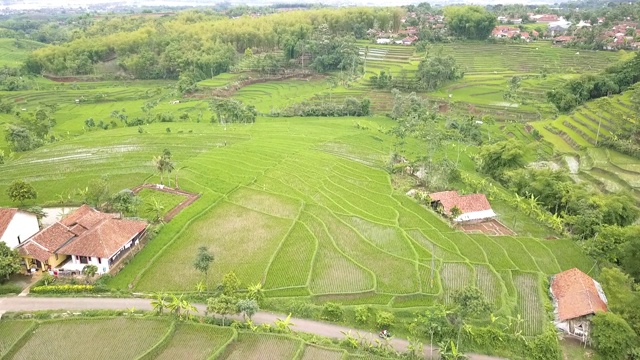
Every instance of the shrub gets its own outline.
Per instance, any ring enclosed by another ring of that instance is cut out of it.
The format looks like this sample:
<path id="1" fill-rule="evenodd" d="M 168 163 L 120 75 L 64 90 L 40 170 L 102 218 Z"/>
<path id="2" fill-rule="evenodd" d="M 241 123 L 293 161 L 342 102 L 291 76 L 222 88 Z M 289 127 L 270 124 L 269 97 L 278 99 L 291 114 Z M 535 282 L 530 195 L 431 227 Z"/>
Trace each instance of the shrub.
<path id="1" fill-rule="evenodd" d="M 35 294 L 66 294 L 85 293 L 98 292 L 102 290 L 96 288 L 92 285 L 44 285 L 42 286 L 36 286 L 29 291 Z"/>
<path id="2" fill-rule="evenodd" d="M 363 324 L 368 322 L 369 316 L 369 307 L 364 305 L 360 306 L 355 307 L 355 318 L 356 322 Z"/>
<path id="3" fill-rule="evenodd" d="M 343 317 L 343 310 L 340 304 L 335 303 L 331 302 L 326 302 L 322 309 L 321 318 L 325 320 L 334 321 L 341 321 Z"/>
<path id="4" fill-rule="evenodd" d="M 376 316 L 376 323 L 379 328 L 388 328 L 392 326 L 395 321 L 395 317 L 392 313 L 383 311 L 380 311 Z"/>

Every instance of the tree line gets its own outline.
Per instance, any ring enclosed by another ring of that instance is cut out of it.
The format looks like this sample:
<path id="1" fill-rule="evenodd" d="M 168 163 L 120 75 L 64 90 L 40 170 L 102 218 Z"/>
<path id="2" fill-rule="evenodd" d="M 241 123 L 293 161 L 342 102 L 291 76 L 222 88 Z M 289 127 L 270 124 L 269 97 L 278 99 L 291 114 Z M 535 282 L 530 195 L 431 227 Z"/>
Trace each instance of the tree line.
<path id="1" fill-rule="evenodd" d="M 639 81 L 640 81 L 640 56 L 637 52 L 632 59 L 614 65 L 608 68 L 602 73 L 595 75 L 584 75 L 576 79 L 570 80 L 565 82 L 560 86 L 548 91 L 546 95 L 548 100 L 561 112 L 567 112 L 572 110 L 589 100 L 620 93 Z"/>
<path id="2" fill-rule="evenodd" d="M 256 18 L 243 17 L 235 19 L 222 18 L 218 15 L 189 11 L 169 19 L 150 20 L 140 26 L 127 27 L 126 21 L 105 20 L 105 25 L 110 25 L 114 30 L 99 32 L 92 26 L 69 42 L 40 49 L 33 52 L 25 64 L 25 69 L 33 73 L 45 72 L 60 75 L 82 75 L 92 73 L 94 65 L 100 62 L 115 61 L 121 68 L 137 78 L 147 79 L 156 78 L 176 79 L 184 72 L 196 73 L 196 77 L 213 76 L 227 70 L 235 62 L 237 52 L 243 52 L 249 48 L 256 52 L 270 52 L 281 49 L 290 59 L 309 51 L 321 60 L 314 65 L 319 72 L 350 67 L 340 54 L 346 51 L 353 52 L 353 48 L 345 49 L 333 42 L 326 44 L 316 41 L 306 43 L 317 28 L 321 30 L 318 36 L 334 38 L 338 35 L 343 36 L 364 37 L 368 29 L 373 27 L 398 30 L 403 12 L 398 8 L 351 8 L 347 9 L 327 9 L 289 12 Z M 347 59 L 353 63 L 353 54 Z"/>

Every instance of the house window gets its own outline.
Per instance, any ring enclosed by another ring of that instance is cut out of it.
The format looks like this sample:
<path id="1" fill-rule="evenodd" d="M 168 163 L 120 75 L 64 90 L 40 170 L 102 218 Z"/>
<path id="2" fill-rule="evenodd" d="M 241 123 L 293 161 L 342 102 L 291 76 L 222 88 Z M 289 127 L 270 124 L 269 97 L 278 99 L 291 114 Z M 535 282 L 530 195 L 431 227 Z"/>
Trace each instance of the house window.
<path id="1" fill-rule="evenodd" d="M 101 265 L 101 258 L 98 257 L 97 260 L 99 265 L 100 263 Z"/>
<path id="2" fill-rule="evenodd" d="M 85 256 L 79 256 L 79 260 L 81 264 L 88 264 L 88 258 Z"/>
<path id="3" fill-rule="evenodd" d="M 91 261 L 92 259 L 92 257 L 88 257 L 88 261 Z"/>

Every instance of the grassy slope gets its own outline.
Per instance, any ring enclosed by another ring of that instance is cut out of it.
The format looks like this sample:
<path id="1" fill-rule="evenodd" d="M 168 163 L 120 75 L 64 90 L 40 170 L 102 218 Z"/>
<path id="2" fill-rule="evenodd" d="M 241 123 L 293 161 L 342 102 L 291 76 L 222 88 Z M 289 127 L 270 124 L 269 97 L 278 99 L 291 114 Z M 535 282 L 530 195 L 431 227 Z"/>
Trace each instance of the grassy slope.
<path id="1" fill-rule="evenodd" d="M 20 67 L 31 51 L 44 46 L 44 44 L 24 39 L 20 40 L 4 38 L 0 38 L 0 66 L 16 67 Z"/>

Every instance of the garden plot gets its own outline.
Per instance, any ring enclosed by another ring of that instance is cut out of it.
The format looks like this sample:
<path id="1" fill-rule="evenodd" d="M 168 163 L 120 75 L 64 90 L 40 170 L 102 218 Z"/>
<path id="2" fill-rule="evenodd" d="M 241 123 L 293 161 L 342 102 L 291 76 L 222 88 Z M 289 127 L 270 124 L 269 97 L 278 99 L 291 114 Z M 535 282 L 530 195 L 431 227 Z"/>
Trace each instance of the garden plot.
<path id="1" fill-rule="evenodd" d="M 542 330 L 544 325 L 545 313 L 543 304 L 540 293 L 541 284 L 537 275 L 523 273 L 513 275 L 513 279 L 517 293 L 517 311 L 521 314 L 524 321 L 523 325 L 524 329 L 524 335 L 532 335 L 539 334 Z"/>
<path id="2" fill-rule="evenodd" d="M 462 263 L 444 263 L 440 272 L 444 294 L 444 301 L 448 304 L 452 303 L 454 294 L 458 291 L 462 290 L 467 287 L 475 285 L 475 275 L 474 270 L 470 265 Z"/>
<path id="3" fill-rule="evenodd" d="M 476 277 L 476 282 L 477 286 L 482 292 L 487 300 L 493 305 L 494 309 L 499 309 L 502 305 L 501 297 L 502 293 L 501 278 L 488 267 L 483 265 L 476 265 L 474 266 Z"/>

